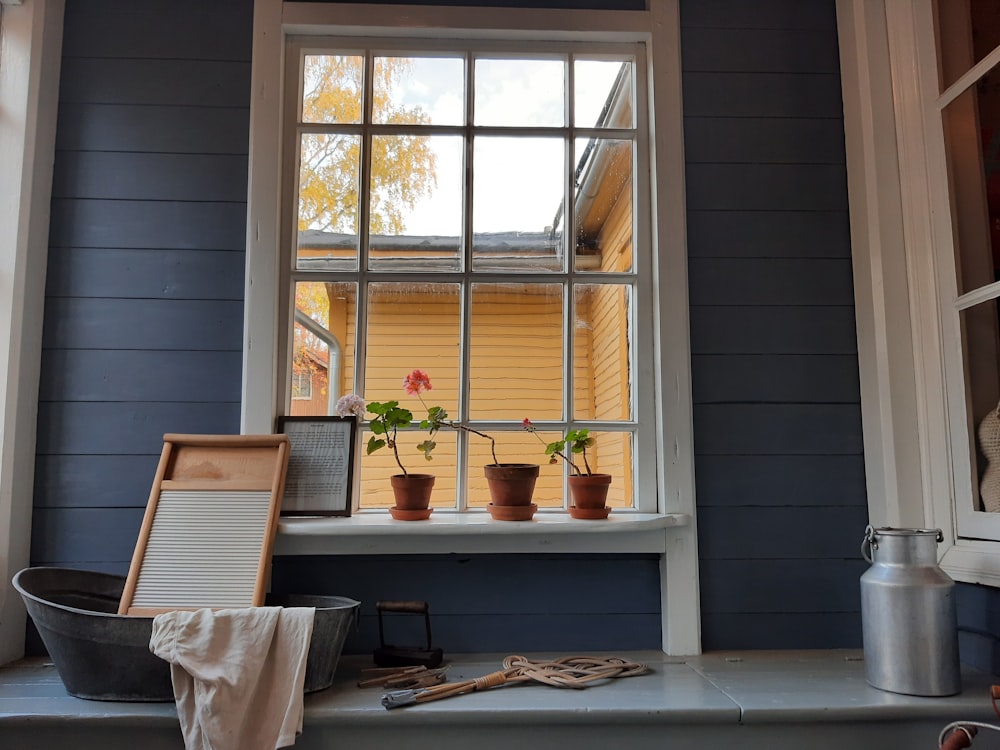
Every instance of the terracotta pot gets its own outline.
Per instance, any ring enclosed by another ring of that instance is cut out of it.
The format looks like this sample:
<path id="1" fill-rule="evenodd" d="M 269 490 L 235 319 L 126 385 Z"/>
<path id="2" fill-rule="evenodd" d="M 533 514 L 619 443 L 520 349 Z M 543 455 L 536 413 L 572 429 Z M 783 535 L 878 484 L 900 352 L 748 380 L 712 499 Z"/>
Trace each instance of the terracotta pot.
<path id="1" fill-rule="evenodd" d="M 493 506 L 526 506 L 531 505 L 534 488 L 539 472 L 539 466 L 535 464 L 513 463 L 489 464 L 484 466 L 484 471 L 489 487 Z"/>
<path id="2" fill-rule="evenodd" d="M 568 479 L 571 494 L 575 507 L 581 509 L 601 509 L 605 508 L 612 477 L 610 474 L 594 474 L 590 475 L 570 475 Z"/>
<path id="3" fill-rule="evenodd" d="M 407 475 L 392 475 L 390 479 L 396 503 L 395 507 L 400 510 L 419 510 L 426 509 L 429 504 L 432 490 L 436 476 L 427 474 L 409 474 Z"/>

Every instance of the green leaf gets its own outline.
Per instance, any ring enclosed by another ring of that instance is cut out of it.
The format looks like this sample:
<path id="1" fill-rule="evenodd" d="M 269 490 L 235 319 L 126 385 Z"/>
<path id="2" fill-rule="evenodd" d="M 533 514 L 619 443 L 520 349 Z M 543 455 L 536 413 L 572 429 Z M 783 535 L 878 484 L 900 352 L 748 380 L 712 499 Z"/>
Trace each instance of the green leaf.
<path id="1" fill-rule="evenodd" d="M 387 445 L 386 441 L 372 436 L 369 440 L 367 444 L 367 454 L 370 455 L 377 450 Z"/>
<path id="2" fill-rule="evenodd" d="M 423 452 L 425 457 L 428 461 L 432 460 L 432 452 L 436 446 L 436 442 L 429 440 L 425 440 L 416 446 L 419 451 Z"/>

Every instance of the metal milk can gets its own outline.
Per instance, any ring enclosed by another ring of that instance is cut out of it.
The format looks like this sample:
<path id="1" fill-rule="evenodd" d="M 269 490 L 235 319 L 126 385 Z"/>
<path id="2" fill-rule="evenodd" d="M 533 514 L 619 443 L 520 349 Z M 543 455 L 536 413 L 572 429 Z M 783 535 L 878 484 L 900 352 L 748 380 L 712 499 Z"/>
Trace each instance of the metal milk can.
<path id="1" fill-rule="evenodd" d="M 867 683 L 877 688 L 896 693 L 921 696 L 946 696 L 961 692 L 954 582 L 937 564 L 937 544 L 944 539 L 939 529 L 907 529 L 867 526 L 861 553 L 872 565 L 860 578 L 864 657 Z"/>

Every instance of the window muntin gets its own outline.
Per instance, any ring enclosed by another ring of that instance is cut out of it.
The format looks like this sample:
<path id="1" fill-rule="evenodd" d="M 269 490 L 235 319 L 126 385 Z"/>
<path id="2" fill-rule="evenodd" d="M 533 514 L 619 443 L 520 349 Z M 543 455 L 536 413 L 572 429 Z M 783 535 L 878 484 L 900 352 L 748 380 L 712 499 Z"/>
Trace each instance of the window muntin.
<path id="1" fill-rule="evenodd" d="M 593 462 L 616 476 L 615 506 L 632 507 L 639 464 L 636 445 L 653 445 L 652 424 L 640 424 L 635 415 L 637 352 L 653 348 L 637 346 L 634 319 L 638 309 L 651 315 L 651 301 L 640 297 L 639 271 L 650 266 L 649 248 L 633 248 L 637 222 L 649 222 L 648 202 L 634 202 L 635 165 L 648 160 L 644 131 L 635 126 L 645 101 L 637 93 L 640 46 L 547 48 L 544 55 L 519 50 L 419 49 L 419 43 L 384 40 L 364 51 L 353 41 L 307 39 L 292 44 L 289 88 L 301 94 L 286 124 L 286 163 L 298 163 L 289 209 L 296 220 L 290 243 L 295 249 L 286 272 L 291 290 L 323 288 L 327 299 L 342 299 L 336 311 L 293 309 L 296 320 L 305 315 L 330 333 L 339 367 L 331 372 L 330 394 L 358 391 L 368 400 L 397 399 L 419 418 L 423 407 L 400 389 L 401 376 L 416 366 L 429 371 L 435 386 L 428 402 L 496 437 L 499 460 L 544 463 L 534 499 L 543 509 L 564 507 L 564 466 L 549 466 L 537 437 L 521 431 L 520 420 L 530 416 L 547 442 L 567 427 L 589 427 L 599 439 Z M 401 454 L 409 471 L 435 473 L 434 507 L 481 508 L 488 502 L 481 467 L 491 460 L 486 442 L 465 433 L 440 433 L 432 464 L 414 448 L 424 433 L 408 433 L 401 438 Z M 399 470 L 387 450 L 360 459 L 360 507 L 383 508 L 392 504 L 386 476 Z M 331 71 L 344 70 L 345 83 L 331 88 Z M 335 103 L 333 115 L 320 110 L 323 99 Z M 297 338 L 292 336 L 290 360 L 298 356 Z M 434 85 L 448 96 L 433 96 Z"/>

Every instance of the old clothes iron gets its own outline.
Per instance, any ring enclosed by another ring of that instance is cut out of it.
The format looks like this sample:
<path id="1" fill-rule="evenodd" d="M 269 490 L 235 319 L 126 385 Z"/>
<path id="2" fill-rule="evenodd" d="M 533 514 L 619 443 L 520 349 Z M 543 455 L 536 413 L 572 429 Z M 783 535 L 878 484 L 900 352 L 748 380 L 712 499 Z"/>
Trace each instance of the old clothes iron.
<path id="1" fill-rule="evenodd" d="M 442 648 L 433 648 L 428 604 L 424 601 L 377 601 L 376 606 L 378 617 L 380 646 L 374 650 L 374 661 L 376 665 L 383 667 L 413 666 L 420 665 L 432 668 L 439 666 L 444 658 Z M 383 618 L 383 612 L 413 614 L 423 614 L 425 622 L 426 642 L 425 647 L 387 645 L 385 641 Z"/>

